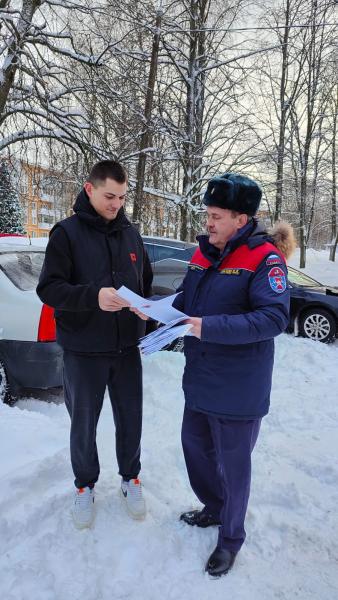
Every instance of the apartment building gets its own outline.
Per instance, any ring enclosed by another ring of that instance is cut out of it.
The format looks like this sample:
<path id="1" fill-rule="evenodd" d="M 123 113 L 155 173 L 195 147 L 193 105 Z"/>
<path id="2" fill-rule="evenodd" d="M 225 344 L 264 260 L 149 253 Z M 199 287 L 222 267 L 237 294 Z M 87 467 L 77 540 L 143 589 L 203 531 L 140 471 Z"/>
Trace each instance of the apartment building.
<path id="1" fill-rule="evenodd" d="M 21 161 L 16 171 L 17 186 L 24 216 L 24 226 L 27 233 L 31 238 L 42 237 L 46 237 L 56 222 L 72 214 L 72 207 L 77 190 L 77 185 L 64 174 L 38 165 L 34 165 Z"/>

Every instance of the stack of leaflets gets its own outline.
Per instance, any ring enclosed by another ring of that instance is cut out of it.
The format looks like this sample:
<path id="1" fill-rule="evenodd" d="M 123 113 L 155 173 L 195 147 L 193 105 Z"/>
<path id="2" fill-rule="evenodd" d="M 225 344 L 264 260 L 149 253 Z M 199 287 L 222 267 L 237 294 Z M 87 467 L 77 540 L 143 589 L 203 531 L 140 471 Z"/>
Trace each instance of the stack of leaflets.
<path id="1" fill-rule="evenodd" d="M 118 296 L 129 302 L 130 306 L 136 308 L 144 314 L 155 320 L 165 324 L 165 325 L 141 339 L 139 346 L 143 354 L 148 355 L 161 349 L 176 339 L 185 335 L 188 335 L 192 325 L 183 322 L 189 317 L 184 313 L 174 308 L 172 304 L 178 294 L 171 295 L 160 300 L 154 301 L 144 298 L 136 294 L 124 286 L 117 290 Z"/>
<path id="2" fill-rule="evenodd" d="M 177 319 L 159 328 L 155 331 L 142 338 L 141 339 L 139 346 L 143 355 L 151 354 L 161 349 L 172 342 L 179 337 L 182 337 L 189 334 L 192 325 L 182 323 L 182 319 Z"/>

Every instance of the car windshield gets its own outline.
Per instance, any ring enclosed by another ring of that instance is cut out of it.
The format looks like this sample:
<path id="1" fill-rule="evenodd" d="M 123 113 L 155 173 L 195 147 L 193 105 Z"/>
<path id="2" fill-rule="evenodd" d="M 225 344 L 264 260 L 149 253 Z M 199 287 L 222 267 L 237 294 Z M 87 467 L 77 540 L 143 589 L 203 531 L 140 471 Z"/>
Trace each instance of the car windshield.
<path id="1" fill-rule="evenodd" d="M 36 288 L 44 259 L 44 252 L 21 252 L 0 253 L 0 268 L 17 288 L 23 291 L 33 290 Z"/>
<path id="2" fill-rule="evenodd" d="M 196 246 L 192 246 L 194 247 L 190 247 L 183 250 L 181 256 L 181 260 L 185 260 L 190 261 L 192 257 L 196 250 Z"/>
<path id="3" fill-rule="evenodd" d="M 149 257 L 152 262 L 156 262 L 170 258 L 178 260 L 185 261 L 189 262 L 193 255 L 196 249 L 195 246 L 185 248 L 183 247 L 176 247 L 168 245 L 161 245 L 161 244 L 145 242 L 144 245 L 148 253 Z"/>
<path id="4" fill-rule="evenodd" d="M 311 287 L 317 287 L 323 285 L 318 282 L 310 277 L 301 272 L 290 267 L 288 269 L 288 278 L 291 284 L 294 284 L 298 286 Z"/>

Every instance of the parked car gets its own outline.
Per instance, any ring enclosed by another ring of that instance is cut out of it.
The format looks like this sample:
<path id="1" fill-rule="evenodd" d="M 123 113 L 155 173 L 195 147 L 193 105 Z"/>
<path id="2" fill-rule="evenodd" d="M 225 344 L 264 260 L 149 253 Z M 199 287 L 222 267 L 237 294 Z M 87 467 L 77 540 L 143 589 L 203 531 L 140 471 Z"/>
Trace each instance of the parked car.
<path id="1" fill-rule="evenodd" d="M 187 266 L 197 246 L 197 244 L 167 238 L 143 236 L 143 241 L 153 268 L 154 275 L 153 286 L 153 291 L 155 295 L 163 296 L 174 293 L 183 280 L 187 269 Z"/>
<path id="2" fill-rule="evenodd" d="M 288 267 L 291 296 L 291 305 L 289 330 L 300 336 L 326 343 L 333 342 L 338 335 L 338 287 L 326 286 L 320 283 L 307 275 L 292 267 Z"/>
<path id="3" fill-rule="evenodd" d="M 41 303 L 35 291 L 44 258 L 44 247 L 31 245 L 26 237 L 2 236 L 0 238 L 0 401 L 11 403 L 12 395 L 24 388 L 32 388 L 45 389 L 61 386 L 62 382 L 62 351 L 55 341 L 55 325 L 53 309 Z"/>
<path id="4" fill-rule="evenodd" d="M 44 258 L 44 245 L 29 245 L 27 238 L 13 237 L 4 237 L 0 235 L 0 401 L 10 402 L 12 396 L 22 388 L 46 389 L 60 386 L 62 382 L 62 351 L 55 341 L 55 325 L 53 309 L 41 303 L 35 291 Z M 332 342 L 338 334 L 338 288 L 323 285 L 296 269 L 289 267 L 289 280 L 291 292 L 291 309 L 289 330 L 299 335 L 323 342 Z M 188 264 L 196 248 L 196 244 L 165 238 L 144 236 L 143 240 L 154 270 L 153 290 L 156 295 L 162 296 L 174 293 L 184 278 Z M 182 349 L 182 339 L 170 347 L 176 350 Z"/>
<path id="5" fill-rule="evenodd" d="M 332 342 L 338 336 L 338 287 L 326 286 L 316 281 L 293 267 L 289 267 L 289 282 L 291 295 L 290 322 L 288 330 L 298 335 L 323 342 Z M 174 292 L 180 284 L 184 277 L 188 263 L 196 248 L 196 244 L 182 242 L 165 238 L 144 237 L 144 242 L 153 265 L 154 275 L 154 293 L 164 295 Z"/>

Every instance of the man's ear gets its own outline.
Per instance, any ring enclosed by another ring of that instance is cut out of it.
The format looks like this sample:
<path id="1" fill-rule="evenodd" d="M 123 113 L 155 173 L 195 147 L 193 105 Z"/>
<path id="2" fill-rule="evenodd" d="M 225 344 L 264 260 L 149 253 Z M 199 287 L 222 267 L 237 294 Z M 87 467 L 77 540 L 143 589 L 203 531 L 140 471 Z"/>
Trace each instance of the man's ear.
<path id="1" fill-rule="evenodd" d="M 244 213 L 240 213 L 242 214 L 239 214 L 239 220 L 238 218 L 239 228 L 240 228 L 244 227 L 248 222 L 249 217 L 248 216 L 248 215 Z"/>
<path id="2" fill-rule="evenodd" d="M 92 193 L 93 188 L 93 184 L 92 183 L 87 181 L 87 182 L 84 183 L 84 189 L 88 195 L 90 198 Z"/>

